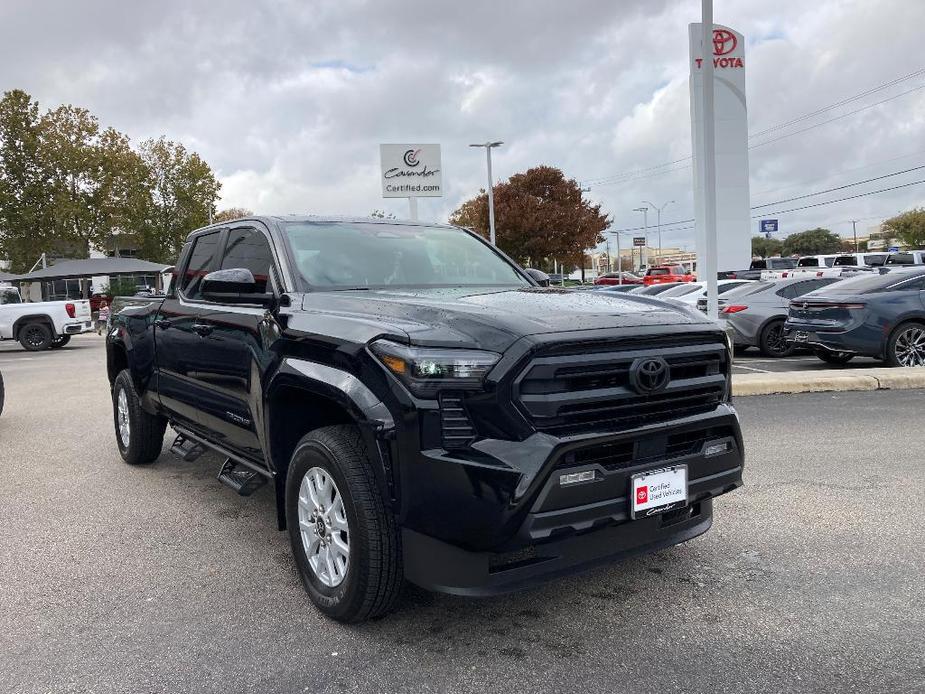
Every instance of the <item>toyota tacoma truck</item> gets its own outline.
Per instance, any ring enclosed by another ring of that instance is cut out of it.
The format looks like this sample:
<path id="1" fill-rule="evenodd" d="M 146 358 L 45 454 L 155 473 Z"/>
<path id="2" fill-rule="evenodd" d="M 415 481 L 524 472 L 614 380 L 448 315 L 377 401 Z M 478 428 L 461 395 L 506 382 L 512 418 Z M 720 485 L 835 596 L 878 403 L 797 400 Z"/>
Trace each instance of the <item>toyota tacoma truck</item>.
<path id="1" fill-rule="evenodd" d="M 267 483 L 275 499 L 278 527 L 288 531 L 297 570 L 314 605 L 339 621 L 360 621 L 384 614 L 393 606 L 404 579 L 434 591 L 473 596 L 498 594 L 694 538 L 712 526 L 713 499 L 742 485 L 743 447 L 737 415 L 730 401 L 730 347 L 723 332 L 698 312 L 642 297 L 539 287 L 529 274 L 477 235 L 452 226 L 382 220 L 344 220 L 313 217 L 261 217 L 195 230 L 182 250 L 167 297 L 142 306 L 126 307 L 114 316 L 106 340 L 117 448 L 129 465 L 149 465 L 161 455 L 167 425 L 176 432 L 170 451 L 189 462 L 208 451 L 220 455 L 219 481 L 246 496 Z"/>
<path id="2" fill-rule="evenodd" d="M 55 301 L 31 303 L 22 301 L 18 290 L 12 287 L 0 287 L 0 340 L 17 340 L 27 351 L 39 351 L 64 347 L 70 340 L 72 335 L 91 331 L 93 327 L 89 301 L 80 300 Z"/>

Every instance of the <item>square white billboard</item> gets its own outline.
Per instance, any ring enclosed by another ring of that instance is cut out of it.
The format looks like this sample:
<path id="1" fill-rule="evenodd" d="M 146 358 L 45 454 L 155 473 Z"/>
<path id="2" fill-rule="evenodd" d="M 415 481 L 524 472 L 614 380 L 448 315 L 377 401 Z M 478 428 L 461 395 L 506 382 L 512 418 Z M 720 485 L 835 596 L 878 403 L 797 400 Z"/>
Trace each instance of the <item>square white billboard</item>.
<path id="1" fill-rule="evenodd" d="M 382 195 L 386 198 L 442 197 L 442 171 L 440 144 L 380 144 Z"/>

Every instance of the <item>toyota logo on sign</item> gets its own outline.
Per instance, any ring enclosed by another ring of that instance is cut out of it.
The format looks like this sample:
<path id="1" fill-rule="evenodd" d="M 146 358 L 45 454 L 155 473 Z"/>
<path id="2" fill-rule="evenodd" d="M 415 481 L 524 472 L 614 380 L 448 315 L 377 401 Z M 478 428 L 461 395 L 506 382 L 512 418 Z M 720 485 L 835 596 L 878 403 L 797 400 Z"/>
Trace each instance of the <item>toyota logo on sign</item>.
<path id="1" fill-rule="evenodd" d="M 724 29 L 718 29 L 713 31 L 713 44 L 714 48 L 713 52 L 715 56 L 721 56 L 726 55 L 734 51 L 737 45 L 737 41 L 736 37 L 731 31 Z"/>

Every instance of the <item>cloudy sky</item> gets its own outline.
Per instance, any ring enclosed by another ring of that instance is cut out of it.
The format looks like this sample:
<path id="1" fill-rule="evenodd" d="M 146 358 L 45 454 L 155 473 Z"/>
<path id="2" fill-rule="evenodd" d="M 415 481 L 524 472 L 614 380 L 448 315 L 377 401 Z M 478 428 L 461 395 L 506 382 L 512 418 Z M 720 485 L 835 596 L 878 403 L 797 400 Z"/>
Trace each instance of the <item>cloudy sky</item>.
<path id="1" fill-rule="evenodd" d="M 6 0 L 0 7 L 0 34 L 5 58 L 0 64 L 1 89 L 24 88 L 48 108 L 63 102 L 84 106 L 137 141 L 164 134 L 199 152 L 215 168 L 223 184 L 221 206 L 243 206 L 264 213 L 309 212 L 364 215 L 377 208 L 406 215 L 407 202 L 380 198 L 378 144 L 382 142 L 441 142 L 446 197 L 421 201 L 421 217 L 441 220 L 485 184 L 484 157 L 466 144 L 495 138 L 506 143 L 494 156 L 495 176 L 503 178 L 537 164 L 555 165 L 580 182 L 596 181 L 588 195 L 601 203 L 619 229 L 640 224 L 640 201 L 677 201 L 663 213 L 666 223 L 692 217 L 691 170 L 685 162 L 651 169 L 690 156 L 687 24 L 699 20 L 698 0 L 522 0 L 457 2 L 244 0 L 129 2 L 123 0 L 37 1 Z M 921 0 L 715 0 L 715 19 L 745 33 L 749 127 L 753 134 L 809 114 L 925 68 L 925 3 Z M 752 205 L 774 202 L 925 165 L 925 72 L 761 137 L 753 137 L 750 155 Z M 822 225 L 848 235 L 852 218 L 864 229 L 903 208 L 925 204 L 924 184 L 779 216 L 784 233 Z M 925 179 L 922 169 L 765 210 L 787 209 Z M 665 243 L 692 244 L 691 229 L 665 233 Z"/>

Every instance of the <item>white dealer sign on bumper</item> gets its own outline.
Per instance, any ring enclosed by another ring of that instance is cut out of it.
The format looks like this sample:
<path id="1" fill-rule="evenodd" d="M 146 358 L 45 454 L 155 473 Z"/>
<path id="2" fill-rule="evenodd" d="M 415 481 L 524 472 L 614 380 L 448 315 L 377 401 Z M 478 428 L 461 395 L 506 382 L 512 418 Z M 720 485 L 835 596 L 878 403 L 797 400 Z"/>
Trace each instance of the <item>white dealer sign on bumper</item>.
<path id="1" fill-rule="evenodd" d="M 382 192 L 384 198 L 442 197 L 442 171 L 440 144 L 380 144 Z"/>

